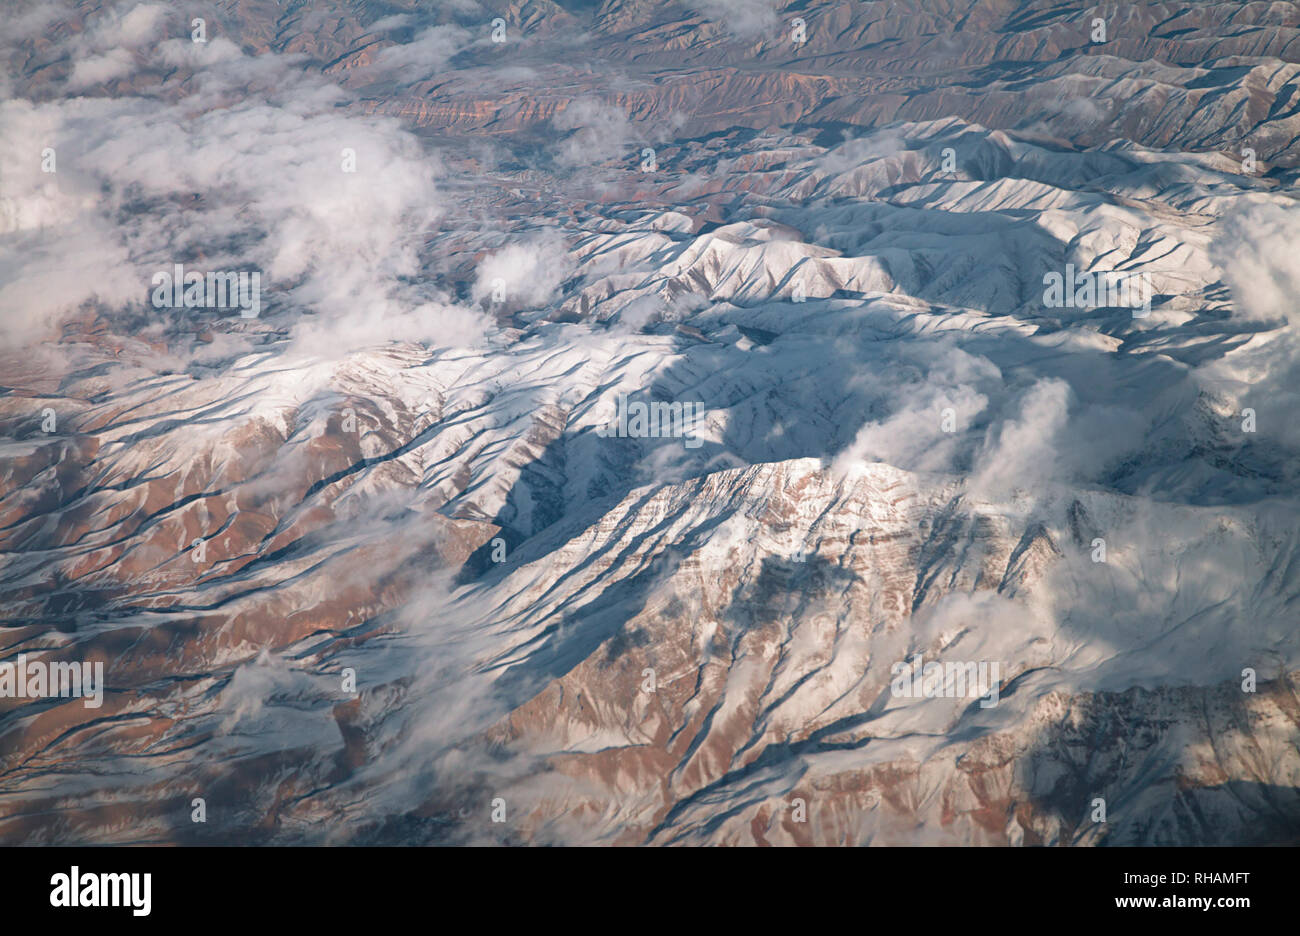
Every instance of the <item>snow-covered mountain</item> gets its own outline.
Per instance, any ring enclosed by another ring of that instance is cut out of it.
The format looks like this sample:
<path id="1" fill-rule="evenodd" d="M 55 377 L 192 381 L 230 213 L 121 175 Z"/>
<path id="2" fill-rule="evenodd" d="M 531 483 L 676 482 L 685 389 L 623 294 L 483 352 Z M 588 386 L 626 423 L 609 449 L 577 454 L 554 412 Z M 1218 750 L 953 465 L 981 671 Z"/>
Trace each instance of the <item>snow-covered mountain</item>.
<path id="1" fill-rule="evenodd" d="M 0 614 L 3 664 L 103 663 L 102 702 L 0 691 L 0 843 L 208 842 L 734 844 L 1232 844 L 1300 841 L 1300 480 L 1297 173 L 1300 166 L 1300 13 L 1294 4 L 1188 2 L 1079 7 L 1037 2 L 660 2 L 212 4 L 189 15 L 145 3 L 30 5 L 0 42 Z M 260 272 L 260 314 L 171 303 L 155 276 L 188 270 Z"/>

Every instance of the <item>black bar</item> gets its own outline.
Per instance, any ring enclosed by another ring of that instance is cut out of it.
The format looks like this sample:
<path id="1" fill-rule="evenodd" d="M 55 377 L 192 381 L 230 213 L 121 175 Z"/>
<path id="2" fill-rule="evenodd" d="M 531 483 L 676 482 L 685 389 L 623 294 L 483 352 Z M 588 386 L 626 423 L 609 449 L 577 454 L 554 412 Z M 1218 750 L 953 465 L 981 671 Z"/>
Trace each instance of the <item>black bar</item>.
<path id="1" fill-rule="evenodd" d="M 658 921 L 659 926 L 698 925 L 697 906 L 720 918 L 774 912 L 806 917 L 809 925 L 828 922 L 827 912 L 850 910 L 867 925 L 876 914 L 950 923 L 1009 920 L 1029 912 L 1060 920 L 1184 921 L 1195 914 L 1219 924 L 1286 913 L 1294 908 L 1289 855 L 1281 850 L 1250 848 L 1040 849 L 911 848 L 841 849 L 649 849 L 353 848 L 112 848 L 11 848 L 0 851 L 7 917 L 69 922 L 115 919 L 129 926 L 202 922 L 275 924 L 370 925 L 389 915 L 421 915 L 432 909 L 450 925 L 449 910 L 456 907 L 490 915 L 494 926 L 516 914 L 522 922 L 558 924 L 557 912 L 593 920 Z M 53 907 L 50 901 L 60 876 L 75 867 L 82 885 L 90 874 L 149 874 L 149 913 L 137 916 L 130 907 Z M 1246 901 L 1244 906 L 1188 907 L 1185 901 L 1204 899 Z M 1154 899 L 1154 906 L 1118 906 L 1133 899 Z"/>

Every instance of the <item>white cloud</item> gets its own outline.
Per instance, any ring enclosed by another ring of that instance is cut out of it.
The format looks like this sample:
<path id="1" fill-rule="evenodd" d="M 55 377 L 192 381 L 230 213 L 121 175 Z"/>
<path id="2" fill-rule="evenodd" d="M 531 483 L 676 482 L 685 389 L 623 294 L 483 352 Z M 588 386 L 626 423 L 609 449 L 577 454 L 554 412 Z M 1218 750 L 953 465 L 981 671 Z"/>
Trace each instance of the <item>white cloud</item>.
<path id="1" fill-rule="evenodd" d="M 124 49 L 114 49 L 103 54 L 84 59 L 76 63 L 68 83 L 70 89 L 77 90 L 112 81 L 129 75 L 135 68 L 134 59 L 130 52 Z"/>
<path id="2" fill-rule="evenodd" d="M 508 244 L 486 256 L 479 264 L 472 295 L 480 303 L 491 302 L 495 285 L 503 284 L 505 295 L 503 303 L 506 307 L 532 309 L 544 306 L 555 297 L 561 284 L 573 270 L 574 264 L 560 235 L 551 229 L 524 242 Z"/>
<path id="3" fill-rule="evenodd" d="M 377 55 L 372 68 L 387 72 L 405 71 L 405 79 L 414 80 L 423 78 L 444 67 L 453 56 L 469 43 L 471 36 L 465 29 L 450 25 L 428 27 L 416 35 L 410 43 L 388 46 Z"/>
<path id="4" fill-rule="evenodd" d="M 853 386 L 864 388 L 877 409 L 886 414 L 866 422 L 846 449 L 837 456 L 833 467 L 841 473 L 859 461 L 882 462 L 910 471 L 959 471 L 971 444 L 966 430 L 987 408 L 1003 377 L 997 368 L 985 358 L 968 354 L 944 342 L 919 344 L 899 349 L 899 359 L 877 361 L 857 377 Z"/>
<path id="5" fill-rule="evenodd" d="M 626 155 L 641 138 L 621 108 L 592 98 L 582 98 L 571 102 L 553 118 L 552 125 L 560 131 L 578 131 L 569 135 L 560 143 L 557 159 L 562 165 L 573 166 L 593 165 Z"/>
<path id="6" fill-rule="evenodd" d="M 383 17 L 371 24 L 368 28 L 369 32 L 378 32 L 398 29 L 406 26 L 410 24 L 412 20 L 411 14 L 394 14 L 389 16 Z"/>
<path id="7" fill-rule="evenodd" d="M 200 44 L 176 39 L 142 51 L 148 62 L 196 69 L 185 96 L 174 103 L 145 96 L 61 100 L 39 105 L 20 100 L 0 103 L 0 157 L 11 167 L 0 202 L 0 293 L 6 311 L 0 329 L 7 341 L 34 341 L 89 301 L 114 309 L 146 307 L 152 273 L 198 257 L 208 270 L 262 270 L 263 312 L 310 313 L 295 328 L 303 343 L 320 349 L 324 334 L 347 335 L 350 342 L 373 343 L 396 339 L 463 340 L 483 327 L 471 312 L 455 309 L 421 272 L 423 240 L 441 215 L 437 157 L 393 119 L 350 114 L 337 106 L 346 96 L 336 85 L 299 69 L 297 57 L 247 56 L 226 39 Z M 136 43 L 151 34 L 158 22 L 157 9 L 138 6 L 91 35 Z M 48 146 L 57 152 L 57 173 L 41 172 L 41 150 Z M 76 80 L 104 77 L 92 59 Z M 344 172 L 344 149 L 354 151 L 356 172 Z"/>
<path id="8" fill-rule="evenodd" d="M 690 0 L 689 6 L 727 31 L 740 38 L 748 38 L 769 32 L 776 27 L 779 21 L 777 0 Z"/>
<path id="9" fill-rule="evenodd" d="M 1004 420 L 988 429 L 971 487 L 978 492 L 1008 489 L 1033 489 L 1057 474 L 1061 457 L 1058 452 L 1068 417 L 1070 387 L 1063 380 L 1044 379 L 1036 382 L 1021 397 L 1018 416 Z"/>
<path id="10" fill-rule="evenodd" d="M 1231 436 L 1247 441 L 1246 435 L 1237 432 L 1245 408 L 1256 410 L 1256 439 L 1266 439 L 1292 452 L 1300 448 L 1300 423 L 1292 417 L 1300 406 L 1300 306 L 1295 298 L 1300 294 L 1300 257 L 1295 248 L 1300 239 L 1300 219 L 1293 208 L 1262 200 L 1231 214 L 1223 221 L 1210 253 L 1231 293 L 1234 319 L 1257 329 L 1249 341 L 1220 358 L 1209 361 L 1194 372 L 1198 385 L 1231 404 Z"/>
<path id="11" fill-rule="evenodd" d="M 111 12 L 92 33 L 91 40 L 101 48 L 121 46 L 134 48 L 157 36 L 170 12 L 166 5 L 142 3 L 129 8 Z"/>
<path id="12" fill-rule="evenodd" d="M 1211 249 L 1211 257 L 1221 269 L 1224 281 L 1232 291 L 1235 317 L 1243 320 L 1300 323 L 1300 307 L 1295 300 L 1300 291 L 1300 255 L 1295 248 L 1300 232 L 1300 220 L 1294 207 L 1284 207 L 1270 202 L 1253 202 L 1246 208 L 1229 214 L 1220 224 L 1220 229 Z"/>

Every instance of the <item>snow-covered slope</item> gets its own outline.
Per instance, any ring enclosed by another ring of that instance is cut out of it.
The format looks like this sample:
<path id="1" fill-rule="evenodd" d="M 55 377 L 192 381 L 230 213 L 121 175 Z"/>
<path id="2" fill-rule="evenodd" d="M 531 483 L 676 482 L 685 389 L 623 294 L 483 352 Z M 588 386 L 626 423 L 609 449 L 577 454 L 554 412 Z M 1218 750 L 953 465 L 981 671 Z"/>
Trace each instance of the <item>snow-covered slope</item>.
<path id="1" fill-rule="evenodd" d="M 102 661 L 108 685 L 100 708 L 72 699 L 0 699 L 0 841 L 1138 844 L 1294 842 L 1300 837 L 1300 531 L 1296 310 L 1296 16 L 1293 4 L 1144 4 L 1107 21 L 1106 42 L 1089 39 L 1091 14 L 1040 3 L 753 5 L 721 17 L 718 4 L 485 4 L 508 21 L 509 63 L 489 38 L 491 17 L 399 3 L 286 13 L 263 3 L 222 5 L 206 47 L 165 14 L 129 3 L 16 26 L 3 52 L 12 74 L 0 112 L 0 149 L 16 170 L 0 188 L 0 601 L 4 660 Z M 174 263 L 264 269 L 267 296 L 260 318 L 149 304 L 149 275 Z M 917 661 L 996 669 L 997 696 L 897 692 L 898 667 Z M 1050 276 L 1124 276 L 1150 285 L 1150 309 L 1049 300 Z M 687 433 L 627 434 L 628 411 L 700 408 Z M 52 141 L 59 172 L 41 175 L 35 139 Z M 809 28 L 805 45 L 787 41 L 794 14 Z"/>

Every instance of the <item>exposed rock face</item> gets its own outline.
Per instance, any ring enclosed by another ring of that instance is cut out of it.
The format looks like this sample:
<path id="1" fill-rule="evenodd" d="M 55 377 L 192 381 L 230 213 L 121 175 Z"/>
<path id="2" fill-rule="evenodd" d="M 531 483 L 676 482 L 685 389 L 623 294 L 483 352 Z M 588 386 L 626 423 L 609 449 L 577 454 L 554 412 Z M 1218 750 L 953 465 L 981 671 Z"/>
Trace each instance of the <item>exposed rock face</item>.
<path id="1" fill-rule="evenodd" d="M 1129 4 L 1095 41 L 1094 13 L 1039 2 L 719 4 L 485 4 L 483 15 L 404 4 L 229 4 L 204 48 L 164 14 L 87 4 L 39 28 L 24 19 L 0 47 L 12 79 L 0 111 L 0 157 L 36 166 L 46 138 L 62 160 L 53 178 L 17 172 L 0 196 L 0 434 L 0 662 L 103 663 L 103 699 L 0 697 L 0 842 L 464 842 L 662 844 L 1293 844 L 1300 840 L 1300 530 L 1295 263 L 1300 17 L 1293 3 Z M 270 289 L 261 319 L 148 305 L 150 271 L 179 261 L 264 267 Z M 1074 284 L 1116 274 L 1145 285 L 1146 308 L 1077 293 Z M 617 425 L 630 404 L 704 415 L 643 433 Z M 120 271 L 61 301 L 79 269 Z M 355 149 L 357 178 L 338 173 L 340 147 Z M 1044 289 L 1052 274 L 1071 284 L 1058 303 Z M 499 14 L 510 42 L 486 39 Z"/>

